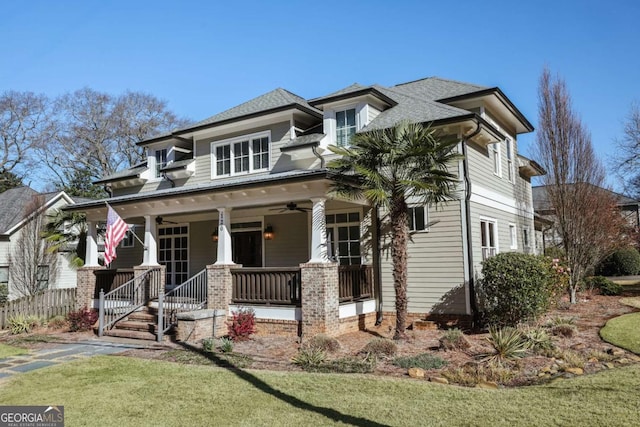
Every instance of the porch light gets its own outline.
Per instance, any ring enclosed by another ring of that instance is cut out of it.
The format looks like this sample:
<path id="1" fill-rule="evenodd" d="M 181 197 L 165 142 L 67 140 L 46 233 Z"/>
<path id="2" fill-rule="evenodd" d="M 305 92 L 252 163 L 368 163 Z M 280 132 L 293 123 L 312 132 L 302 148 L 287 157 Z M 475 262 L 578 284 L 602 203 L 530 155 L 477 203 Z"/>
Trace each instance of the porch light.
<path id="1" fill-rule="evenodd" d="M 264 239 L 267 240 L 272 240 L 274 237 L 274 231 L 272 226 L 270 225 L 269 225 L 265 228 L 264 233 Z"/>
<path id="2" fill-rule="evenodd" d="M 218 235 L 218 231 L 216 230 L 215 229 L 211 235 L 211 238 L 213 242 L 217 242 L 219 237 Z"/>

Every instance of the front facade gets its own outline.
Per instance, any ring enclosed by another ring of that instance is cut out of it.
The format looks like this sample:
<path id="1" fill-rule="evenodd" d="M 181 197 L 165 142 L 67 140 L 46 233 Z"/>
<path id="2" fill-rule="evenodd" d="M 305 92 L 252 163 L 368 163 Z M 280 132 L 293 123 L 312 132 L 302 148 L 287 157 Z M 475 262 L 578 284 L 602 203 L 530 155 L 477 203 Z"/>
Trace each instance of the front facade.
<path id="1" fill-rule="evenodd" d="M 305 323 L 320 312 L 326 327 L 332 327 L 326 317 L 337 316 L 336 329 L 352 320 L 372 322 L 382 314 L 394 313 L 394 296 L 388 240 L 384 232 L 384 212 L 377 212 L 364 201 L 343 200 L 332 196 L 331 187 L 334 177 L 325 165 L 332 157 L 329 145 L 347 145 L 353 133 L 390 127 L 403 119 L 433 125 L 443 136 L 457 138 L 464 160 L 451 166 L 460 178 L 459 200 L 439 207 L 411 205 L 412 242 L 409 247 L 409 312 L 418 319 L 438 315 L 472 317 L 474 308 L 474 278 L 479 274 L 483 258 L 505 251 L 533 252 L 533 212 L 530 177 L 542 173 L 535 163 L 518 154 L 517 135 L 532 131 L 531 125 L 500 90 L 436 78 L 429 78 L 389 87 L 353 85 L 323 97 L 306 100 L 283 89 L 277 89 L 189 127 L 140 143 L 147 151 L 147 162 L 98 181 L 110 189 L 108 202 L 129 225 L 144 246 L 131 235 L 120 244 L 112 269 L 163 266 L 165 288 L 172 289 L 209 267 L 229 266 L 231 291 L 227 303 L 215 308 L 230 310 L 239 305 L 251 305 L 265 324 Z M 85 212 L 91 224 L 86 268 L 100 270 L 94 225 L 106 219 L 106 201 L 79 204 L 72 209 Z M 336 283 L 318 283 L 318 277 L 326 277 Z M 287 275 L 302 269 L 296 280 Z M 324 288 L 320 296 L 313 289 Z M 315 301 L 324 298 L 336 302 Z"/>
<path id="2" fill-rule="evenodd" d="M 64 192 L 41 194 L 28 187 L 19 187 L 0 193 L 0 287 L 8 289 L 8 299 L 12 300 L 29 295 L 30 291 L 36 288 L 40 289 L 69 288 L 76 286 L 76 271 L 72 266 L 67 252 L 61 250 L 50 254 L 46 253 L 45 244 L 41 236 L 41 227 L 47 220 L 46 215 L 76 202 Z M 37 276 L 37 285 L 26 284 L 25 280 L 31 275 Z M 42 252 L 35 256 L 23 256 L 37 251 Z"/>

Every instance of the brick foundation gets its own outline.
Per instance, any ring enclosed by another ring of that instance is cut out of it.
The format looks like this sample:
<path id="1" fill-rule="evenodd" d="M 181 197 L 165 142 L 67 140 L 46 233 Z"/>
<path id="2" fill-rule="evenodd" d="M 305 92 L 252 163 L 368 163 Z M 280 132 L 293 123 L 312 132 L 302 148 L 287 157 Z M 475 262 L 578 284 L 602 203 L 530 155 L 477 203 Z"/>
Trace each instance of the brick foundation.
<path id="1" fill-rule="evenodd" d="M 412 313 L 408 313 L 407 318 L 407 327 L 411 327 L 414 322 L 420 320 L 434 322 L 439 329 L 444 329 L 457 328 L 465 330 L 470 330 L 473 326 L 473 316 L 462 314 L 446 314 Z M 396 312 L 383 312 L 384 323 L 388 323 L 395 328 Z"/>
<path id="2" fill-rule="evenodd" d="M 198 342 L 206 338 L 214 337 L 218 338 L 226 335 L 227 331 L 226 324 L 226 313 L 216 312 L 216 310 L 199 310 L 197 311 L 178 314 L 178 325 L 176 331 L 176 340 L 186 342 Z"/>
<path id="3" fill-rule="evenodd" d="M 85 307 L 89 308 L 93 308 L 93 297 L 95 292 L 96 282 L 96 278 L 95 271 L 104 269 L 104 267 L 99 266 L 97 267 L 82 267 L 77 270 L 77 290 L 75 306 L 76 311 Z"/>
<path id="4" fill-rule="evenodd" d="M 289 336 L 300 336 L 302 328 L 302 322 L 295 320 L 284 320 L 262 319 L 256 319 L 256 336 L 282 335 Z"/>
<path id="5" fill-rule="evenodd" d="M 339 334 L 339 301 L 338 268 L 337 263 L 305 263 L 300 265 L 301 269 L 302 330 L 302 337 L 309 337 L 322 333 L 332 336 Z"/>
<path id="6" fill-rule="evenodd" d="M 363 314 L 340 319 L 339 322 L 339 334 L 345 334 L 355 332 L 362 330 L 367 330 L 372 328 L 375 326 L 376 318 L 376 311 L 371 313 Z"/>

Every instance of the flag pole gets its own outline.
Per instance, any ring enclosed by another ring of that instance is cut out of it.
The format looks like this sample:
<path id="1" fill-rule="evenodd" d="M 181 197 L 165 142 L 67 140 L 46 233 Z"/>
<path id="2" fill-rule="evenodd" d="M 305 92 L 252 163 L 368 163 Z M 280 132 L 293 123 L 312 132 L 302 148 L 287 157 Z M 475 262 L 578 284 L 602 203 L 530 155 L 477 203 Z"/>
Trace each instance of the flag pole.
<path id="1" fill-rule="evenodd" d="M 147 250 L 147 246 L 144 243 L 137 235 L 132 229 L 135 225 L 131 225 L 127 224 L 128 228 L 128 230 L 133 236 L 142 246 L 145 249 L 143 250 Z M 109 203 L 105 201 L 106 206 L 109 208 L 114 209 L 108 204 Z"/>

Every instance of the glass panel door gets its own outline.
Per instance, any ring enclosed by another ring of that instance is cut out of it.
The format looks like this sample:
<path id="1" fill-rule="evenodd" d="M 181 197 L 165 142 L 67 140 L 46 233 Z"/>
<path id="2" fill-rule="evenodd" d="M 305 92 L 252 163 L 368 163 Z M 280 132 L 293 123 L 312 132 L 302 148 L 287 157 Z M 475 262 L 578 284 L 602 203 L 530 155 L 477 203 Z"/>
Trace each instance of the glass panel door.
<path id="1" fill-rule="evenodd" d="M 174 287 L 183 283 L 189 278 L 188 225 L 164 227 L 158 230 L 159 238 L 159 248 L 158 259 L 160 264 L 166 266 L 166 287 Z"/>

